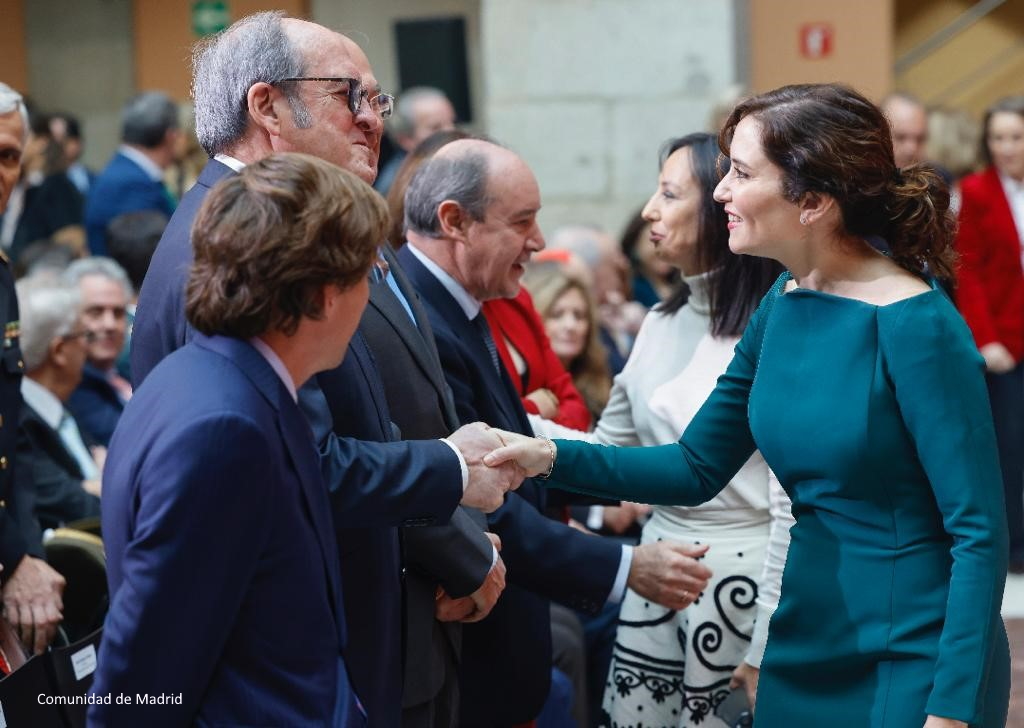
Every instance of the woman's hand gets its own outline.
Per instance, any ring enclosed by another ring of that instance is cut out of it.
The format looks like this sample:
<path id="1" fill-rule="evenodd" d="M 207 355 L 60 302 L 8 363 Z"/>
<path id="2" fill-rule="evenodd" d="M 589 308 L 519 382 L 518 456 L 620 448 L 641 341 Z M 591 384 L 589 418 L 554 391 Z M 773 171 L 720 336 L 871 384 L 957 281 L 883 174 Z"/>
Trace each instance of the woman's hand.
<path id="1" fill-rule="evenodd" d="M 557 397 L 550 389 L 544 388 L 540 388 L 529 393 L 526 397 L 537 405 L 539 414 L 543 419 L 553 420 L 557 418 L 559 410 L 559 401 Z"/>
<path id="2" fill-rule="evenodd" d="M 752 666 L 743 661 L 733 671 L 729 686 L 733 689 L 742 686 L 746 692 L 751 709 L 752 715 L 755 711 L 756 694 L 759 677 L 759 669 Z"/>
<path id="3" fill-rule="evenodd" d="M 993 373 L 999 374 L 1011 371 L 1017 365 L 1013 357 L 1003 344 L 997 342 L 993 342 L 984 346 L 979 350 L 985 361 L 987 370 Z"/>
<path id="4" fill-rule="evenodd" d="M 494 467 L 513 459 L 525 472 L 527 477 L 532 477 L 542 473 L 546 473 L 552 465 L 555 445 L 549 440 L 524 436 L 520 434 L 492 428 L 491 432 L 495 433 L 504 443 L 504 447 L 499 448 L 484 456 L 483 460 L 486 465 Z"/>
<path id="5" fill-rule="evenodd" d="M 962 721 L 930 715 L 928 715 L 923 728 L 969 728 L 968 723 Z"/>

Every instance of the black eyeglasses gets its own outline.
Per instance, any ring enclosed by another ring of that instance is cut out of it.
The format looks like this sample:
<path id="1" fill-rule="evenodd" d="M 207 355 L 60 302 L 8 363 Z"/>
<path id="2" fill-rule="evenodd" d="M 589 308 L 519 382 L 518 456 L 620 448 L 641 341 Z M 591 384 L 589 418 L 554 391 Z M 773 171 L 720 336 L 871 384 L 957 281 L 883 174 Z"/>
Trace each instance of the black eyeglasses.
<path id="1" fill-rule="evenodd" d="M 364 99 L 367 99 L 370 108 L 382 119 L 386 119 L 391 116 L 394 106 L 394 96 L 386 93 L 378 93 L 371 97 L 369 91 L 365 89 L 359 79 L 339 77 L 293 77 L 282 79 L 275 83 L 310 81 L 346 84 L 344 90 L 332 91 L 333 94 L 345 93 L 348 107 L 353 115 L 357 115 Z"/>

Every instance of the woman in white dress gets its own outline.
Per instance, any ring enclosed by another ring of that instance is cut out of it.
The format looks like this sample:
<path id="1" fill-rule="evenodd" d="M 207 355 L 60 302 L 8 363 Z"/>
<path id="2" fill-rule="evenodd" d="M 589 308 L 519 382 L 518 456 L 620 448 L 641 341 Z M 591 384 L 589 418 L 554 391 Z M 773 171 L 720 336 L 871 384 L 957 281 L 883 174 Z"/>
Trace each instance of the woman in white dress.
<path id="1" fill-rule="evenodd" d="M 717 498 L 696 508 L 656 506 L 643 529 L 642 543 L 661 540 L 710 545 L 703 562 L 714 573 L 705 591 L 687 608 L 678 612 L 657 605 L 628 590 L 624 598 L 601 713 L 600 726 L 693 726 L 721 728 L 713 709 L 729 694 L 730 685 L 745 687 L 752 701 L 770 614 L 777 602 L 791 519 L 788 500 L 759 454 L 755 454 Z M 732 357 L 734 347 L 752 312 L 781 271 L 771 260 L 730 254 L 725 212 L 711 197 L 721 174 L 717 139 L 703 132 L 668 141 L 664 149 L 658 187 L 644 209 L 659 256 L 680 270 L 686 285 L 647 314 L 625 369 L 616 377 L 610 400 L 593 434 L 585 439 L 624 447 L 674 443 L 709 394 Z M 533 419 L 538 434 L 567 435 Z"/>

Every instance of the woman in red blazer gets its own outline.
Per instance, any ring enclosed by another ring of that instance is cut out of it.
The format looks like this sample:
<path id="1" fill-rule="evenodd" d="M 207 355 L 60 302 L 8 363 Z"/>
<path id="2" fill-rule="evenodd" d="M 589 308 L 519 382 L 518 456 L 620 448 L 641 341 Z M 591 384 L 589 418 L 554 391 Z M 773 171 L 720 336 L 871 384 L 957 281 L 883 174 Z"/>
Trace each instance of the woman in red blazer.
<path id="1" fill-rule="evenodd" d="M 1005 98 L 989 108 L 985 115 L 983 153 L 989 165 L 984 171 L 965 177 L 961 183 L 962 203 L 956 245 L 962 259 L 956 296 L 959 309 L 970 327 L 987 369 L 987 378 L 1002 466 L 1010 540 L 1010 571 L 1024 574 L 1024 363 L 1024 269 L 1022 265 L 1024 220 L 1024 96 Z"/>
<path id="2" fill-rule="evenodd" d="M 585 431 L 590 430 L 591 416 L 582 396 L 574 384 L 572 378 L 551 348 L 544 325 L 527 290 L 524 286 L 515 298 L 490 300 L 484 303 L 483 311 L 490 326 L 501 359 L 520 395 L 524 408 L 528 413 L 537 414 L 570 428 Z M 515 349 L 515 356 L 510 347 Z"/>

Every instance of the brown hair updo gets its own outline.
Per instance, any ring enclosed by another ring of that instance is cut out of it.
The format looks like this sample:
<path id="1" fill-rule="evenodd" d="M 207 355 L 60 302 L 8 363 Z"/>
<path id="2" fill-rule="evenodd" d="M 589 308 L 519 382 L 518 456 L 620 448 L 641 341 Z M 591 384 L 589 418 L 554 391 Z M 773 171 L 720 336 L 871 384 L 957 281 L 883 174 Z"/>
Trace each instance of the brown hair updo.
<path id="1" fill-rule="evenodd" d="M 797 203 L 806 193 L 824 193 L 836 199 L 842 215 L 843 234 L 863 238 L 878 235 L 887 241 L 894 261 L 911 272 L 952 279 L 955 255 L 951 246 L 956 222 L 949 210 L 949 188 L 931 165 L 915 164 L 900 170 L 895 165 L 889 124 L 880 109 L 850 87 L 839 84 L 806 84 L 785 86 L 739 103 L 729 116 L 719 136 L 719 147 L 727 154 L 737 123 L 751 115 L 761 124 L 761 144 L 767 158 L 783 171 L 783 197 Z"/>

